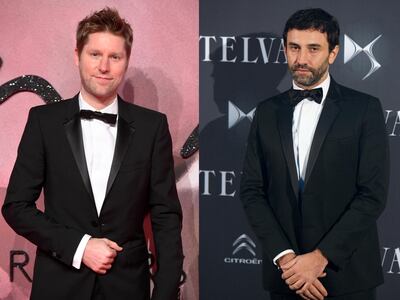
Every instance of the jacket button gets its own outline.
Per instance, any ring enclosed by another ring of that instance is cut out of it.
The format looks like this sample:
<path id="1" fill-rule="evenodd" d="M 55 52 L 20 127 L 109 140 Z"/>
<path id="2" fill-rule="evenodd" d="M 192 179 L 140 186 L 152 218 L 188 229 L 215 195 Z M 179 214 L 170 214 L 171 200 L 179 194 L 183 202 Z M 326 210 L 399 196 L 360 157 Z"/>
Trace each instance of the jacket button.
<path id="1" fill-rule="evenodd" d="M 91 224 L 93 227 L 98 227 L 98 222 L 96 221 L 92 221 Z"/>

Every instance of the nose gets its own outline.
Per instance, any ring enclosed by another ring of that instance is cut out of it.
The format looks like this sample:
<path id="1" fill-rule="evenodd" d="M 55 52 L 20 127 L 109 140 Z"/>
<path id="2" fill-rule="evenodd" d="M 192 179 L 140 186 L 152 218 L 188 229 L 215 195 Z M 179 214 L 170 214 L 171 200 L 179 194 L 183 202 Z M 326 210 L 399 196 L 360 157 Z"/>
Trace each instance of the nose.
<path id="1" fill-rule="evenodd" d="M 297 64 L 304 65 L 302 64 L 307 64 L 308 61 L 307 52 L 305 49 L 301 49 L 298 51 L 297 58 Z"/>
<path id="2" fill-rule="evenodd" d="M 98 66 L 99 70 L 101 73 L 105 73 L 109 71 L 109 60 L 107 58 L 103 57 L 100 61 Z"/>

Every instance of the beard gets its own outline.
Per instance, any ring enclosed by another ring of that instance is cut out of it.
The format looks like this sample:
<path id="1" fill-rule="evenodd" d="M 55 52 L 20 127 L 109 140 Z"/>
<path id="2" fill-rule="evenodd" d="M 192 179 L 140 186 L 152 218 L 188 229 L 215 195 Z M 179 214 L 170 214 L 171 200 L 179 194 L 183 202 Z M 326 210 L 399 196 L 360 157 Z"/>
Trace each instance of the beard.
<path id="1" fill-rule="evenodd" d="M 328 69 L 329 65 L 328 60 L 326 60 L 317 68 L 312 68 L 310 67 L 306 64 L 296 64 L 289 66 L 289 69 L 294 81 L 298 84 L 307 87 L 312 86 L 319 82 L 321 79 L 326 73 Z M 311 73 L 307 74 L 300 74 L 295 71 L 299 70 L 300 69 L 305 70 L 305 69 L 309 71 Z"/>

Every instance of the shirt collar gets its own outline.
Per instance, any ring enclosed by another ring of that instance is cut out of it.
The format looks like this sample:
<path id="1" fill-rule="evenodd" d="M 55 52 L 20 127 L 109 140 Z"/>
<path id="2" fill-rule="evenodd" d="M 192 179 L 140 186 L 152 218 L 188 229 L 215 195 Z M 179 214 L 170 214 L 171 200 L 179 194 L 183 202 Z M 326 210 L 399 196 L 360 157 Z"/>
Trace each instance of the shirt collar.
<path id="1" fill-rule="evenodd" d="M 331 80 L 330 75 L 329 73 L 327 77 L 327 78 L 317 86 L 315 87 L 314 88 L 314 89 L 318 88 L 322 88 L 323 92 L 323 96 L 322 99 L 321 104 L 323 103 L 327 95 L 330 85 Z M 293 80 L 293 89 L 298 90 L 303 90 L 303 88 L 299 87 Z"/>
<path id="2" fill-rule="evenodd" d="M 118 114 L 118 105 L 117 96 L 113 101 L 113 102 L 104 108 L 100 110 L 98 110 L 93 107 L 85 101 L 81 92 L 79 94 L 79 106 L 81 110 L 84 109 L 88 110 L 99 111 L 103 113 Z"/>

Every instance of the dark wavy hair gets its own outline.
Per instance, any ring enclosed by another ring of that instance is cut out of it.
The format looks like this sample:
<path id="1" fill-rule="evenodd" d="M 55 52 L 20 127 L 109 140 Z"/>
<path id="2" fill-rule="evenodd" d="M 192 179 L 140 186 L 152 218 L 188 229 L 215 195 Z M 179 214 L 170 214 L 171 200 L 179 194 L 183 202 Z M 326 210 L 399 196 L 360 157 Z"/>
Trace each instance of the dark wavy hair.
<path id="1" fill-rule="evenodd" d="M 77 29 L 76 36 L 76 46 L 79 55 L 80 55 L 84 46 L 87 42 L 90 34 L 100 32 L 109 32 L 115 35 L 123 37 L 125 41 L 125 48 L 128 59 L 131 52 L 133 37 L 132 29 L 129 23 L 124 19 L 120 17 L 118 11 L 113 8 L 105 7 L 103 10 L 96 11 L 79 22 Z"/>
<path id="2" fill-rule="evenodd" d="M 325 11 L 319 8 L 313 8 L 309 9 L 305 9 L 296 11 L 287 21 L 283 33 L 283 37 L 285 45 L 286 47 L 287 43 L 287 32 L 293 29 L 302 30 L 317 30 L 322 33 L 327 33 L 327 37 L 329 45 L 329 51 L 332 51 L 339 43 L 340 30 L 339 25 L 337 19 Z"/>

